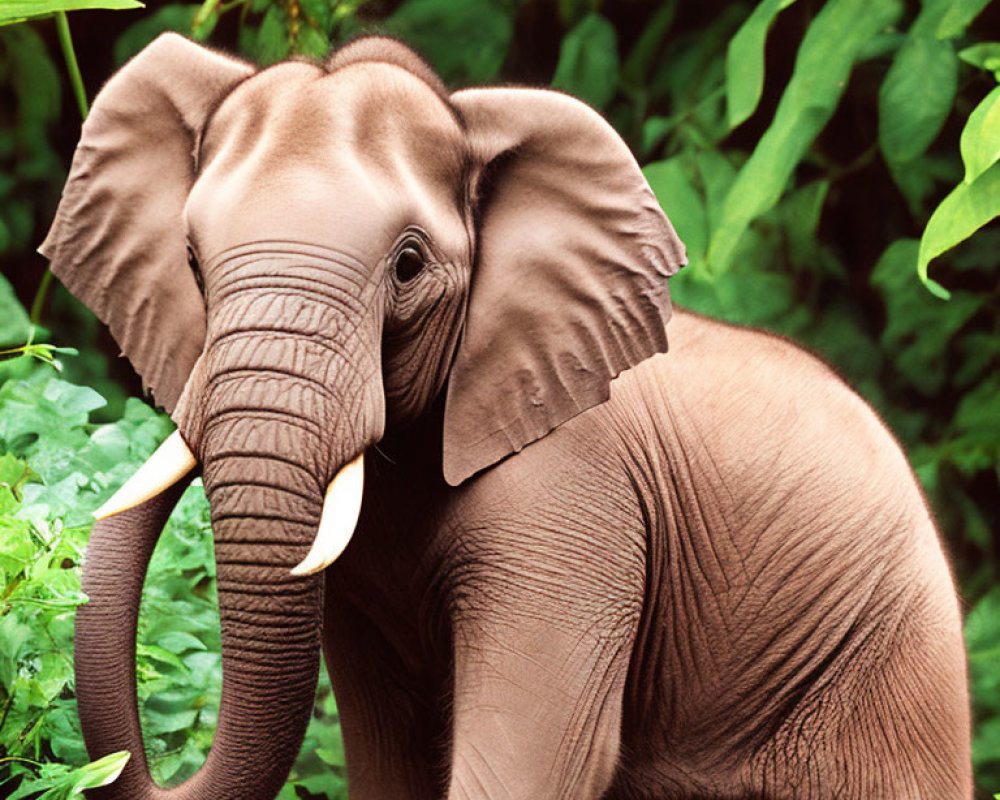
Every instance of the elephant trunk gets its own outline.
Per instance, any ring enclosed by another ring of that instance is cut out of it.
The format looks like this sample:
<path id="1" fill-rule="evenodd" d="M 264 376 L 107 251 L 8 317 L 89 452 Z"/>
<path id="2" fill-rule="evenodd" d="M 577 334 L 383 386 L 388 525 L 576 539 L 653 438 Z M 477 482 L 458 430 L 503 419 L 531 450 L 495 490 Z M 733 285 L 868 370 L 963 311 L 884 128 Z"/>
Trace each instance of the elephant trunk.
<path id="1" fill-rule="evenodd" d="M 295 366 L 309 363 L 309 338 L 282 335 L 284 340 L 253 343 L 218 328 L 216 336 L 237 344 L 245 358 L 236 360 L 223 343 L 208 349 L 213 356 L 203 367 L 197 452 L 212 513 L 222 640 L 223 684 L 216 736 L 203 768 L 183 785 L 163 790 L 152 781 L 144 755 L 137 707 L 134 664 L 136 624 L 143 577 L 157 538 L 181 490 L 177 486 L 95 525 L 84 566 L 84 590 L 91 599 L 77 615 L 77 685 L 81 719 L 90 756 L 96 758 L 117 750 L 130 750 L 133 756 L 117 782 L 92 794 L 103 800 L 270 800 L 280 791 L 300 747 L 312 709 L 318 672 L 323 602 L 323 574 L 292 574 L 310 551 L 324 512 L 324 490 L 334 475 L 380 435 L 383 412 L 378 401 L 361 403 L 376 413 L 348 415 L 362 397 L 380 395 L 381 386 L 344 386 L 343 381 L 369 382 L 378 371 L 330 367 L 337 380 L 321 382 L 314 374 L 296 375 Z M 260 363 L 270 355 L 271 367 Z"/>

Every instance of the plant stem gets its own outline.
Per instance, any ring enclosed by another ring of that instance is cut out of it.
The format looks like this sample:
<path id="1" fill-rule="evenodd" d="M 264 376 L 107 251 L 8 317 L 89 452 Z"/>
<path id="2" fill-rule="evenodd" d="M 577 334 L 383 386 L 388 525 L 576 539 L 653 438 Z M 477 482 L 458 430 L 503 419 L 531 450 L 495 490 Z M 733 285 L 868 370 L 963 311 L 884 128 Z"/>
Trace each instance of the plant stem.
<path id="1" fill-rule="evenodd" d="M 65 12 L 61 11 L 56 13 L 56 21 L 57 33 L 78 107 L 82 119 L 86 119 L 89 109 L 87 99 L 72 40 L 67 16 Z"/>
<path id="2" fill-rule="evenodd" d="M 47 267 L 42 277 L 31 306 L 30 317 L 30 321 L 32 325 L 39 325 L 42 311 L 53 276 L 50 268 Z"/>
<path id="3" fill-rule="evenodd" d="M 58 11 L 55 16 L 57 34 L 66 64 L 68 74 L 81 118 L 86 119 L 89 109 L 85 90 L 73 44 L 67 16 L 64 11 Z M 50 268 L 46 267 L 32 303 L 30 315 L 30 320 L 33 325 L 39 325 L 42 312 L 52 280 L 52 273 Z"/>

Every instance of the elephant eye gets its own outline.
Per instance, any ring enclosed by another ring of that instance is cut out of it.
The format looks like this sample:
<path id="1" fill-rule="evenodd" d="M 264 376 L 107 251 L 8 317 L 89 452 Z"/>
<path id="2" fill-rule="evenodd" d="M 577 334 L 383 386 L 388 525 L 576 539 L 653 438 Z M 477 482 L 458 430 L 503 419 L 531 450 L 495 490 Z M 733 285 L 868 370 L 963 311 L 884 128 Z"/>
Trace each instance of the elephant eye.
<path id="1" fill-rule="evenodd" d="M 401 250 L 396 258 L 395 267 L 395 272 L 398 279 L 401 283 L 407 283 L 412 280 L 421 272 L 425 265 L 424 257 L 418 249 L 412 246 L 408 246 Z"/>

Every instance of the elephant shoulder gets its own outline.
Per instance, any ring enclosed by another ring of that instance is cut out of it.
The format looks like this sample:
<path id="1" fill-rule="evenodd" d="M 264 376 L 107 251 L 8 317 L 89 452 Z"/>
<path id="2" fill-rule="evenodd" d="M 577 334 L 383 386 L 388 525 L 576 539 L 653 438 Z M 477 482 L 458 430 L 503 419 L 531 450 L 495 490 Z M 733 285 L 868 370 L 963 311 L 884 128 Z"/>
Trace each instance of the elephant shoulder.
<path id="1" fill-rule="evenodd" d="M 679 309 L 669 326 L 670 350 L 622 376 L 611 398 L 619 416 L 640 417 L 638 429 L 673 452 L 667 455 L 675 461 L 682 452 L 689 464 L 703 458 L 703 468 L 750 492 L 755 479 L 766 484 L 781 482 L 831 498 L 845 492 L 902 496 L 914 508 L 923 506 L 903 451 L 875 411 L 823 360 L 788 339 L 765 332 L 723 323 Z"/>

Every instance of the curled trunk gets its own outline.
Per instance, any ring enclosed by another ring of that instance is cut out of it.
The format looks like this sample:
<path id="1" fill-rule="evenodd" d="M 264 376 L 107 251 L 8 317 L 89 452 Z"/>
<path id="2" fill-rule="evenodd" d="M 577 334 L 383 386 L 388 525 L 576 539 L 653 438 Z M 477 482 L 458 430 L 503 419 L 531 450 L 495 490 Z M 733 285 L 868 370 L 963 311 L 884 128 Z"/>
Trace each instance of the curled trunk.
<path id="1" fill-rule="evenodd" d="M 379 308 L 372 298 L 356 299 L 357 274 L 346 267 L 317 269 L 288 262 L 290 256 L 240 265 L 241 255 L 228 265 L 214 291 L 206 351 L 174 416 L 200 461 L 212 515 L 222 642 L 223 685 L 217 732 L 204 766 L 187 783 L 165 790 L 151 780 L 143 749 L 135 686 L 135 639 L 142 584 L 152 551 L 181 489 L 176 486 L 134 508 L 103 519 L 94 526 L 84 565 L 83 588 L 91 600 L 77 612 L 76 672 L 80 715 L 88 751 L 93 759 L 118 750 L 129 750 L 133 755 L 117 782 L 93 794 L 101 800 L 269 800 L 279 792 L 301 745 L 312 707 L 318 671 L 322 622 L 323 574 L 296 576 L 290 572 L 309 552 L 321 517 L 324 490 L 337 471 L 381 435 L 384 416 L 377 347 L 378 325 L 361 312 Z M 333 288 L 291 293 L 288 285 L 309 281 L 315 288 L 320 274 L 338 280 Z M 353 333 L 350 346 L 329 337 L 342 329 Z"/>
<path id="2" fill-rule="evenodd" d="M 159 533 L 181 491 L 177 486 L 142 505 L 96 523 L 88 548 L 82 587 L 91 600 L 78 611 L 76 634 L 77 693 L 87 746 L 92 759 L 124 748 L 133 755 L 116 784 L 94 792 L 96 799 L 230 800 L 274 797 L 286 779 L 302 741 L 313 704 L 319 661 L 323 576 L 291 577 L 289 569 L 305 551 L 319 515 L 319 497 L 311 503 L 301 500 L 302 519 L 292 519 L 280 511 L 266 517 L 263 508 L 288 508 L 280 489 L 251 488 L 262 508 L 235 508 L 244 489 L 231 485 L 214 490 L 213 514 L 216 539 L 218 587 L 223 656 L 223 686 L 217 732 L 205 765 L 191 780 L 174 789 L 161 789 L 152 782 L 143 750 L 135 687 L 135 639 L 143 577 Z M 224 458 L 214 465 L 216 475 L 232 468 Z"/>

